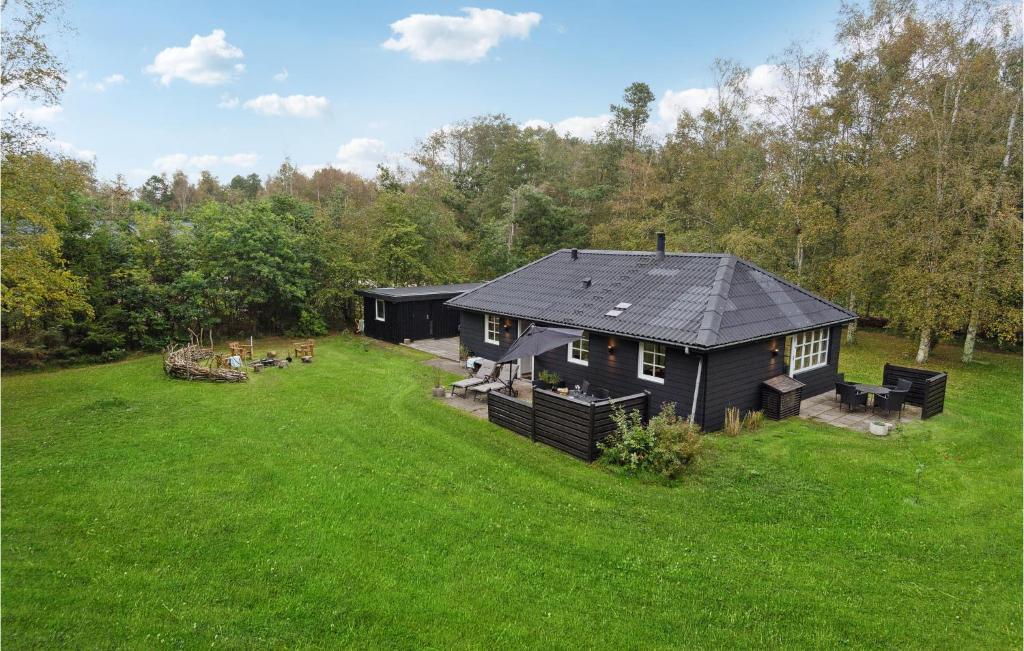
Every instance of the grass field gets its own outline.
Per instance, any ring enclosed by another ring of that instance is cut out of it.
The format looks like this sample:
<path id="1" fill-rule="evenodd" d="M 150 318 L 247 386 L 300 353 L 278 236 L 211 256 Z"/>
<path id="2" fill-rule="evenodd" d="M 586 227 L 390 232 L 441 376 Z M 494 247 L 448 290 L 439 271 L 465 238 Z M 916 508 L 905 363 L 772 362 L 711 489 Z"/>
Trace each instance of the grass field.
<path id="1" fill-rule="evenodd" d="M 621 648 L 798 646 L 803 647 L 1020 648 L 1022 601 L 1021 374 L 1018 356 L 983 353 L 970 369 L 956 362 L 956 349 L 940 348 L 931 366 L 951 372 L 945 414 L 883 439 L 793 419 L 738 438 L 712 436 L 700 467 L 676 486 L 653 485 L 618 476 L 469 417 L 429 398 L 431 371 L 415 352 L 339 337 L 321 340 L 315 365 L 263 372 L 244 385 L 208 385 L 164 379 L 157 355 L 116 364 L 4 377 L 2 451 L 2 641 L 5 647 L 256 647 L 271 646 Z M 842 367 L 848 378 L 879 381 L 884 360 L 904 363 L 912 343 L 866 332 L 859 345 L 843 349 Z"/>

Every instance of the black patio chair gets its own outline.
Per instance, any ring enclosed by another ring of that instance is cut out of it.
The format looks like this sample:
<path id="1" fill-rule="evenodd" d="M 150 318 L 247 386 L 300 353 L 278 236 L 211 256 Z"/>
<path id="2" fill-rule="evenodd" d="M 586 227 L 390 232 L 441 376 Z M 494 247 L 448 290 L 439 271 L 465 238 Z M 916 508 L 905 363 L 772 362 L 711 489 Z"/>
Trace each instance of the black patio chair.
<path id="1" fill-rule="evenodd" d="M 894 410 L 898 412 L 898 419 L 901 418 L 904 402 L 908 394 L 907 390 L 890 390 L 887 394 L 875 396 L 873 407 L 872 411 L 879 409 L 885 409 L 887 418 Z"/>
<path id="2" fill-rule="evenodd" d="M 592 391 L 593 396 L 598 400 L 606 400 L 610 398 L 610 393 L 608 389 L 601 387 L 595 387 Z"/>
<path id="3" fill-rule="evenodd" d="M 859 406 L 863 406 L 866 408 L 867 404 L 868 394 L 857 390 L 856 386 L 852 384 L 842 383 L 835 385 L 840 395 L 840 412 L 845 404 L 849 410 L 853 411 Z"/>
<path id="4" fill-rule="evenodd" d="M 835 399 L 838 401 L 840 397 L 839 389 L 839 385 L 845 382 L 845 377 L 843 373 L 837 373 L 834 380 L 835 384 Z"/>

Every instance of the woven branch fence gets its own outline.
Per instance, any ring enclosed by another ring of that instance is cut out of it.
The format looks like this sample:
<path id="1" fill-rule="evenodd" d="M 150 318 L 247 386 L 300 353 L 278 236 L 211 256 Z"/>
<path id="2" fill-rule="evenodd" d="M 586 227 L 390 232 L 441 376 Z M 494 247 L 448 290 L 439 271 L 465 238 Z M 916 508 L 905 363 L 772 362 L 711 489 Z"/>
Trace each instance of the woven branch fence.
<path id="1" fill-rule="evenodd" d="M 212 348 L 205 348 L 195 343 L 187 345 L 170 344 L 165 351 L 164 364 L 164 373 L 171 377 L 180 379 L 219 382 L 240 382 L 247 381 L 248 376 L 244 371 L 216 366 L 212 362 L 214 355 Z"/>

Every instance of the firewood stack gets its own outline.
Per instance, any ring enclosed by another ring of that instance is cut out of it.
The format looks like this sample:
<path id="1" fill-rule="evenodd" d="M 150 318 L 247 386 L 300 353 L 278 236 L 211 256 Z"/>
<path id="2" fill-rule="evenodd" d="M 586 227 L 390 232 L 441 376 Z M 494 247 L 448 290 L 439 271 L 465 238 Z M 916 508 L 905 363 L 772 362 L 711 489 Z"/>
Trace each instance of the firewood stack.
<path id="1" fill-rule="evenodd" d="M 185 346 L 169 345 L 165 352 L 164 365 L 165 375 L 179 379 L 221 382 L 240 382 L 245 381 L 249 378 L 246 373 L 240 370 L 228 368 L 219 368 L 214 365 L 200 363 L 215 357 L 212 349 L 205 348 L 193 343 Z"/>

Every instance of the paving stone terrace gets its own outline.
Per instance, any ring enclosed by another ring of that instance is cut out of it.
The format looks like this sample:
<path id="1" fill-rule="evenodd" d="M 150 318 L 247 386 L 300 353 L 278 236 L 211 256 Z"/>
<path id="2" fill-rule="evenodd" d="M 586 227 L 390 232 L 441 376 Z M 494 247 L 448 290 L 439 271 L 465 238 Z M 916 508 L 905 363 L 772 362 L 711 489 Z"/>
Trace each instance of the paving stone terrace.
<path id="1" fill-rule="evenodd" d="M 835 393 L 830 391 L 801 401 L 800 417 L 856 431 L 867 432 L 871 422 L 876 421 L 897 424 L 901 421 L 920 420 L 921 408 L 906 404 L 900 418 L 894 411 L 888 418 L 884 411 L 873 412 L 871 405 L 873 398 L 869 398 L 869 404 L 866 408 L 862 407 L 852 412 L 845 407 L 840 408 L 840 403 L 836 400 Z"/>

